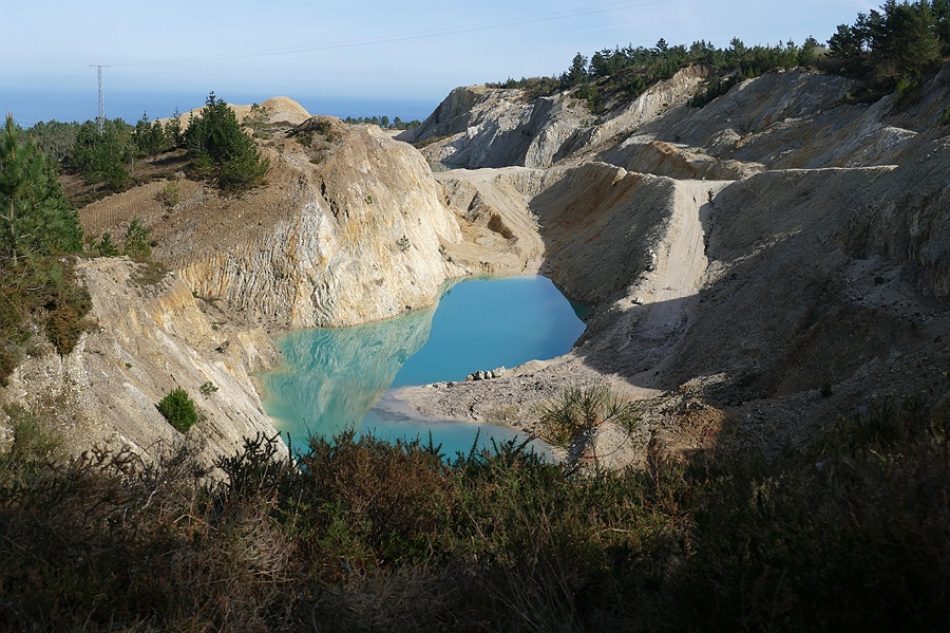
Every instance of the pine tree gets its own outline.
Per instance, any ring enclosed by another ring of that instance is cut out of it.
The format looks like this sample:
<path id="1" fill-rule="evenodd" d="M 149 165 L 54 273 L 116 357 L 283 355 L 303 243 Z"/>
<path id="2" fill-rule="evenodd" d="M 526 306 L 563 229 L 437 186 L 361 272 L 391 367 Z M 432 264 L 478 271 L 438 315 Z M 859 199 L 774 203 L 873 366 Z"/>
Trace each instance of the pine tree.
<path id="1" fill-rule="evenodd" d="M 588 59 L 584 56 L 579 51 L 572 61 L 572 64 L 567 74 L 567 81 L 570 87 L 576 86 L 584 82 L 588 79 Z"/>
<path id="2" fill-rule="evenodd" d="M 104 182 L 113 190 L 120 191 L 128 185 L 131 179 L 126 163 L 131 153 L 131 144 L 127 125 L 120 121 L 108 121 L 103 132 L 99 133 L 96 124 L 89 122 L 83 125 L 78 132 L 76 142 L 71 154 L 71 163 L 82 175 L 85 181 L 89 184 Z"/>
<path id="3" fill-rule="evenodd" d="M 185 143 L 193 160 L 193 173 L 203 178 L 215 178 L 222 189 L 235 191 L 252 188 L 263 183 L 269 164 L 267 160 L 263 158 L 254 142 L 242 129 L 234 113 L 226 102 L 217 98 L 212 91 L 200 115 L 192 120 L 185 134 Z"/>
<path id="4" fill-rule="evenodd" d="M 53 165 L 36 147 L 34 143 L 23 139 L 12 118 L 8 116 L 0 138 L 0 267 L 9 264 L 16 266 L 20 258 L 31 255 L 46 255 L 80 250 L 82 244 L 82 233 L 76 213 L 70 206 L 57 179 Z"/>
<path id="5" fill-rule="evenodd" d="M 176 105 L 176 108 L 171 118 L 165 127 L 165 132 L 168 143 L 172 148 L 177 148 L 183 145 L 184 141 L 184 136 L 180 120 L 181 115 Z"/>
<path id="6" fill-rule="evenodd" d="M 145 112 L 142 117 L 137 123 L 132 133 L 132 139 L 138 156 L 153 156 L 166 150 L 168 145 L 164 128 L 158 120 L 151 123 L 148 116 Z"/>
<path id="7" fill-rule="evenodd" d="M 933 0 L 932 8 L 936 22 L 936 29 L 937 35 L 940 40 L 943 54 L 950 56 L 950 0 Z"/>

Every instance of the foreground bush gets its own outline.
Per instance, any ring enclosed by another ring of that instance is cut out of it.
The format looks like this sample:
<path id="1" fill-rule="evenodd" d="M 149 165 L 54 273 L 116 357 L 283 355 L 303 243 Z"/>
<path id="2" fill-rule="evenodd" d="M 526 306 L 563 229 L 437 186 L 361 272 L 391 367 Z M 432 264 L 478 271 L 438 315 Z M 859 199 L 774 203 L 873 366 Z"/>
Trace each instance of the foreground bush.
<path id="1" fill-rule="evenodd" d="M 888 408 L 826 430 L 815 443 L 768 461 L 746 452 L 740 459 L 703 454 L 690 464 L 659 464 L 651 470 L 579 478 L 508 443 L 446 464 L 434 448 L 412 443 L 395 446 L 345 435 L 332 444 L 317 440 L 295 466 L 279 459 L 275 443 L 264 438 L 248 441 L 242 453 L 219 462 L 220 483 L 211 484 L 189 454 L 179 450 L 152 467 L 125 453 L 94 452 L 77 461 L 53 466 L 22 447 L 47 445 L 34 439 L 0 459 L 0 625 L 10 630 L 326 631 L 937 630 L 946 622 L 950 576 L 950 524 L 945 417 L 914 404 Z"/>

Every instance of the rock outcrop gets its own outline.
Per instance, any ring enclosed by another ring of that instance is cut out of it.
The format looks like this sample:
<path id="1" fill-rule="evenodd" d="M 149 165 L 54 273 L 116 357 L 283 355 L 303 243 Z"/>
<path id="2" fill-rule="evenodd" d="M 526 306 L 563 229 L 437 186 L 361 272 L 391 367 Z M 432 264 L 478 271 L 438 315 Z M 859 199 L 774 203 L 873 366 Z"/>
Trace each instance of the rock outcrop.
<path id="1" fill-rule="evenodd" d="M 134 192 L 87 207 L 81 214 L 84 223 L 101 231 L 111 229 L 101 218 L 111 219 L 113 234 L 120 233 L 126 215 L 134 215 L 154 231 L 156 257 L 174 269 L 185 284 L 200 297 L 221 302 L 242 319 L 280 329 L 350 325 L 387 318 L 409 310 L 433 305 L 446 278 L 467 272 L 444 259 L 442 249 L 462 240 L 458 223 L 442 202 L 441 193 L 424 159 L 416 150 L 391 138 L 374 126 L 348 126 L 326 118 L 308 144 L 287 137 L 267 147 L 272 164 L 267 186 L 237 198 L 227 198 L 195 183 L 182 183 L 182 202 L 170 212 L 146 196 L 141 206 L 127 203 Z M 326 145 L 316 154 L 311 144 Z"/>
<path id="2" fill-rule="evenodd" d="M 593 160 L 611 163 L 629 170 L 681 178 L 731 179 L 747 177 L 764 169 L 856 167 L 896 164 L 921 133 L 928 134 L 938 123 L 950 96 L 950 66 L 928 80 L 917 103 L 903 105 L 892 95 L 872 104 L 853 103 L 850 95 L 858 90 L 855 81 L 806 70 L 774 71 L 744 82 L 700 109 L 688 103 L 701 89 L 709 74 L 701 67 L 690 67 L 653 86 L 631 102 L 621 104 L 596 117 L 578 100 L 568 115 L 550 104 L 570 104 L 569 93 L 533 100 L 522 90 L 457 89 L 419 130 L 402 135 L 402 140 L 426 144 L 423 150 L 429 159 L 468 168 L 517 166 L 579 165 Z M 525 160 L 527 146 L 559 147 L 539 161 Z M 565 137 L 564 128 L 572 126 L 574 130 Z"/>
<path id="3" fill-rule="evenodd" d="M 0 390 L 0 403 L 23 405 L 60 435 L 69 449 L 83 450 L 94 446 L 127 447 L 143 455 L 153 455 L 187 441 L 199 449 L 207 460 L 239 450 L 244 437 L 277 433 L 263 409 L 249 374 L 275 366 L 278 354 L 267 335 L 260 329 L 238 330 L 205 314 L 187 286 L 173 274 L 153 276 L 154 271 L 123 258 L 79 260 L 77 275 L 92 297 L 92 330 L 83 336 L 74 352 L 62 357 L 51 351 L 27 359 L 11 376 L 8 387 Z M 183 387 L 196 402 L 201 421 L 185 436 L 174 429 L 155 407 L 171 389 Z M 207 396 L 200 388 L 208 383 Z"/>
<path id="4" fill-rule="evenodd" d="M 467 168 L 513 166 L 548 167 L 577 128 L 588 125 L 593 119 L 583 103 L 567 93 L 528 101 L 522 90 L 494 89 L 475 87 L 456 89 L 420 127 L 403 133 L 396 138 L 419 145 L 429 161 Z"/>

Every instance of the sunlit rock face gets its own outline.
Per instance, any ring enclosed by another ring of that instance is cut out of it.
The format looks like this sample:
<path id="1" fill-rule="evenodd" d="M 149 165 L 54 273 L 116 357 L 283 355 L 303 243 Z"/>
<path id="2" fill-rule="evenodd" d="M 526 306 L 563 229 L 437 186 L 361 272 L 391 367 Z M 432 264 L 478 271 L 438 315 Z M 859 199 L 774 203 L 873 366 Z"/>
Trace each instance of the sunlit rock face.
<path id="1" fill-rule="evenodd" d="M 238 204 L 251 205 L 258 216 L 250 229 L 237 225 L 235 233 L 218 232 L 208 249 L 182 253 L 176 267 L 182 278 L 198 295 L 220 299 L 244 315 L 281 327 L 348 326 L 395 316 L 407 310 L 432 305 L 444 280 L 460 272 L 441 256 L 443 245 L 461 241 L 458 223 L 441 201 L 439 190 L 424 159 L 413 148 L 393 140 L 376 127 L 336 126 L 333 150 L 318 165 L 295 153 L 300 148 L 288 145 L 269 178 L 286 180 L 286 185 L 256 193 Z M 273 213 L 259 213 L 272 205 Z"/>

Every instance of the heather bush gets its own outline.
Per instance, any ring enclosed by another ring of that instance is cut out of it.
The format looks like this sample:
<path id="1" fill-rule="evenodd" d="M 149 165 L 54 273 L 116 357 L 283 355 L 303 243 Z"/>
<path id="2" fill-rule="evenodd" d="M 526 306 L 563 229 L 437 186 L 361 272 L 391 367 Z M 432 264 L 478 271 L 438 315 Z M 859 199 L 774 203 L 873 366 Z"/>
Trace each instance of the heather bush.
<path id="1" fill-rule="evenodd" d="M 213 478 L 184 447 L 147 462 L 127 452 L 91 451 L 79 459 L 54 462 L 35 430 L 17 431 L 16 449 L 0 457 L 0 623 L 13 630 L 412 631 L 775 630 L 938 630 L 947 620 L 950 561 L 946 411 L 930 409 L 917 400 L 874 407 L 860 417 L 844 419 L 817 434 L 812 443 L 774 455 L 705 452 L 684 463 L 660 461 L 647 471 L 578 473 L 526 451 L 526 446 L 512 441 L 445 461 L 437 447 L 418 442 L 391 445 L 366 437 L 343 436 L 332 442 L 314 439 L 307 453 L 291 462 L 273 437 L 250 438 L 239 453 L 217 462 Z"/>

